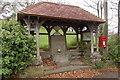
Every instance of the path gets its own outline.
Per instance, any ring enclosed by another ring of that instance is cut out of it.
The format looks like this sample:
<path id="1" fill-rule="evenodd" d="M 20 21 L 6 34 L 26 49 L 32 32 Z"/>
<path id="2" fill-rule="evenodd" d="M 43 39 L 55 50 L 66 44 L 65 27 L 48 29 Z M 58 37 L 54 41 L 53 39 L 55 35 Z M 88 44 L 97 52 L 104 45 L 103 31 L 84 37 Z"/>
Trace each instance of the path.
<path id="1" fill-rule="evenodd" d="M 95 78 L 120 78 L 120 74 L 119 76 L 118 72 L 117 72 L 105 71 L 107 72 L 103 72 L 103 74 L 98 76 L 93 77 Z"/>
<path id="2" fill-rule="evenodd" d="M 23 74 L 20 75 L 21 78 L 27 78 L 38 77 L 47 75 L 52 74 L 66 72 L 68 72 L 76 70 L 85 69 L 90 69 L 94 67 L 88 66 L 83 66 L 84 63 L 82 62 L 78 59 L 77 60 L 73 60 L 70 64 L 66 66 L 62 66 L 57 68 L 54 67 L 56 66 L 44 66 L 42 69 L 40 66 L 36 67 L 38 66 L 34 67 L 36 66 L 31 66 L 24 71 Z"/>

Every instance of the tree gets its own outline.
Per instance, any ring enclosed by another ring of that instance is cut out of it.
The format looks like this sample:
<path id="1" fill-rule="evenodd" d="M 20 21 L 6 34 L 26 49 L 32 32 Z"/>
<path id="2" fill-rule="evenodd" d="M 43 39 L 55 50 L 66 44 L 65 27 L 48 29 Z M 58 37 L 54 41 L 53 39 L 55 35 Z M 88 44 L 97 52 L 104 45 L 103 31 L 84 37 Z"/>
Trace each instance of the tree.
<path id="1" fill-rule="evenodd" d="M 120 0 L 119 0 L 118 5 L 118 38 L 120 38 Z"/>
<path id="2" fill-rule="evenodd" d="M 103 35 L 107 36 L 106 37 L 106 45 L 107 43 L 106 49 L 105 47 L 103 53 L 104 51 L 104 55 L 108 55 L 108 1 L 106 0 L 104 0 L 104 18 L 106 21 L 104 25 L 104 28 Z"/>
<path id="3" fill-rule="evenodd" d="M 108 24 L 109 28 L 108 26 L 108 32 L 115 32 L 113 31 L 117 30 L 117 25 L 118 21 L 117 18 L 118 12 L 117 14 L 118 6 L 118 1 L 120 0 L 108 0 L 108 13 L 109 11 L 108 20 Z M 83 0 L 86 2 L 81 4 L 79 4 L 84 6 L 89 8 L 86 8 L 89 10 L 87 11 L 94 12 L 94 14 L 97 14 L 97 16 L 103 19 L 104 19 L 104 11 L 103 13 L 104 7 L 104 3 L 103 2 L 105 1 L 101 0 Z M 100 33 L 103 33 L 103 29 L 102 26 L 99 30 L 101 30 Z M 101 29 L 102 28 L 102 31 Z"/>
<path id="4" fill-rule="evenodd" d="M 1 19 L 8 19 L 6 20 L 12 19 L 16 19 L 16 13 L 18 13 L 18 11 L 19 11 L 26 7 L 34 4 L 38 2 L 41 2 L 43 0 L 33 0 L 32 2 L 28 1 L 20 2 L 14 0 L 14 2 L 4 2 L 0 1 L 0 15 Z M 45 0 L 49 2 L 54 2 L 64 4 L 70 4 L 67 2 L 64 1 L 66 0 L 56 0 L 58 1 L 50 0 Z"/>
<path id="5" fill-rule="evenodd" d="M 28 6 L 35 4 L 36 2 L 27 2 L 27 1 L 26 2 L 17 2 L 17 1 L 14 1 L 14 2 L 2 2 L 2 1 L 0 1 L 0 14 L 1 14 L 1 16 L 3 19 L 16 19 L 16 13 L 18 13 L 18 11 L 20 11 L 22 9 Z M 39 1 L 39 0 L 38 0 Z M 41 1 L 41 0 L 40 1 Z"/>

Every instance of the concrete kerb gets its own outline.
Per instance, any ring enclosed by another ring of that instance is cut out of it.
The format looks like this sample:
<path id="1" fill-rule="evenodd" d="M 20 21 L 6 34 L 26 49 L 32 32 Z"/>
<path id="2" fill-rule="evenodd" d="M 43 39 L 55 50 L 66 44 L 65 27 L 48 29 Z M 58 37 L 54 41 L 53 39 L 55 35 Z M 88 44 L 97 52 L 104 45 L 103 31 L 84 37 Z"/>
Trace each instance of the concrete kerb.
<path id="1" fill-rule="evenodd" d="M 46 71 L 44 75 L 43 76 L 55 74 L 67 72 L 71 72 L 76 70 L 85 69 L 94 69 L 94 67 L 88 66 L 78 66 L 80 67 L 76 66 L 78 68 L 72 68 L 72 70 L 70 66 L 69 66 L 65 67 L 61 67 L 61 69 L 62 70 L 58 69 L 51 71 Z M 70 65 L 73 67 L 76 67 L 74 66 Z M 65 68 L 65 70 L 63 69 L 62 68 Z M 70 68 L 68 69 L 67 67 L 68 67 Z M 66 71 L 66 69 L 67 69 L 67 70 Z M 42 76 L 41 75 L 41 77 L 42 77 Z"/>

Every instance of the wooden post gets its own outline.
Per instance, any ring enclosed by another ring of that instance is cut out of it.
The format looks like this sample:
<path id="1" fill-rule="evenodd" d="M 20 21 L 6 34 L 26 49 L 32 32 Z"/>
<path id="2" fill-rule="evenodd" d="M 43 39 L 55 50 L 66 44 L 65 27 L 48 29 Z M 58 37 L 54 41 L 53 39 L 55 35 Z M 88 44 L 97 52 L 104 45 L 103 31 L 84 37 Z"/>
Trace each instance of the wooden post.
<path id="1" fill-rule="evenodd" d="M 93 31 L 91 29 L 91 53 L 95 52 L 94 51 L 94 46 L 93 43 L 94 45 L 93 35 Z"/>
<path id="2" fill-rule="evenodd" d="M 67 40 L 66 36 L 66 32 L 67 31 L 63 30 L 65 38 L 65 50 L 67 50 L 67 41 L 66 38 Z M 65 26 L 64 25 L 64 27 L 65 27 Z"/>
<path id="3" fill-rule="evenodd" d="M 92 24 L 89 24 L 88 27 L 90 31 L 91 37 L 90 35 L 91 40 L 90 44 L 91 42 L 91 53 L 95 52 L 94 51 L 94 42 L 93 31 L 94 31 L 96 27 Z"/>
<path id="4" fill-rule="evenodd" d="M 67 39 L 66 41 L 67 37 L 66 39 L 66 34 L 68 27 L 69 26 L 65 27 L 67 26 L 61 26 L 64 33 L 65 39 L 65 50 L 67 50 Z"/>
<path id="5" fill-rule="evenodd" d="M 39 50 L 39 30 L 40 26 L 36 26 L 36 41 L 37 53 L 37 59 L 40 55 Z"/>
<path id="6" fill-rule="evenodd" d="M 67 43 L 66 32 L 64 32 L 65 40 L 65 50 L 67 50 Z"/>
<path id="7" fill-rule="evenodd" d="M 28 35 L 30 35 L 30 22 L 29 22 L 28 26 Z M 30 16 L 28 16 L 28 22 L 29 20 L 30 21 Z"/>
<path id="8" fill-rule="evenodd" d="M 79 42 L 78 33 L 76 31 L 76 41 L 77 51 L 79 48 Z"/>
<path id="9" fill-rule="evenodd" d="M 98 33 L 98 29 L 97 27 L 96 34 L 96 44 L 97 52 L 99 52 L 99 38 Z"/>
<path id="10" fill-rule="evenodd" d="M 49 50 L 51 53 L 51 35 L 50 37 L 51 30 L 49 25 L 48 28 L 48 32 L 49 44 Z"/>
<path id="11" fill-rule="evenodd" d="M 48 33 L 49 43 L 49 50 L 51 53 L 51 39 L 50 32 Z"/>
<path id="12" fill-rule="evenodd" d="M 40 45 L 39 40 L 39 32 L 40 26 L 46 21 L 44 20 L 39 23 L 39 17 L 36 22 L 36 42 L 37 52 L 37 56 L 38 62 L 43 63 L 42 60 L 41 56 L 40 55 L 39 46 L 40 48 L 39 43 Z"/>

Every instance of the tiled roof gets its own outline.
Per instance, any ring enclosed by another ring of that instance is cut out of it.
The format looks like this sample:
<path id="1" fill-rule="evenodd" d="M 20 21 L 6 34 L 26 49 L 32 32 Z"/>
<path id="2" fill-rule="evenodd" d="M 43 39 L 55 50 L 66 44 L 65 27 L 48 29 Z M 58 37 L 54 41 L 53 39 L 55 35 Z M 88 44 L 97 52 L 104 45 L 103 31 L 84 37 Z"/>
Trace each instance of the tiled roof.
<path id="1" fill-rule="evenodd" d="M 102 19 L 100 18 L 99 18 L 93 14 L 79 7 L 70 5 L 59 4 L 55 3 L 47 2 L 40 2 L 36 4 L 31 6 L 27 7 L 19 12 L 19 14 L 25 14 L 29 15 L 38 16 L 52 18 L 66 19 L 69 20 L 76 20 L 89 21 L 100 22 L 104 22 L 106 21 Z"/>

